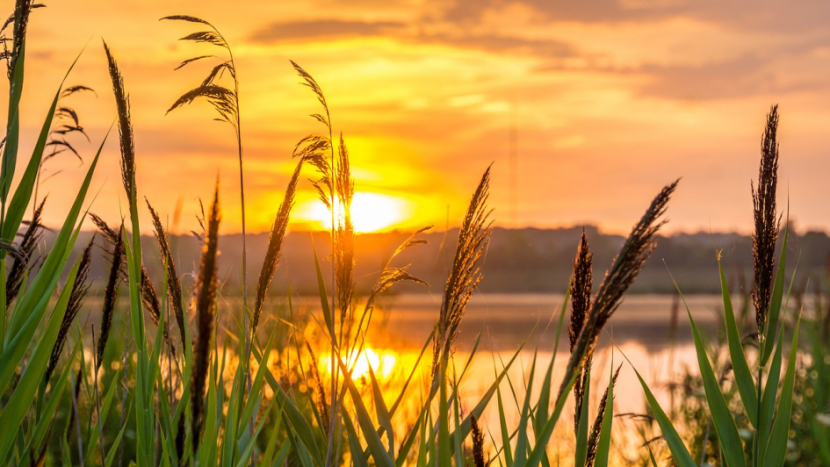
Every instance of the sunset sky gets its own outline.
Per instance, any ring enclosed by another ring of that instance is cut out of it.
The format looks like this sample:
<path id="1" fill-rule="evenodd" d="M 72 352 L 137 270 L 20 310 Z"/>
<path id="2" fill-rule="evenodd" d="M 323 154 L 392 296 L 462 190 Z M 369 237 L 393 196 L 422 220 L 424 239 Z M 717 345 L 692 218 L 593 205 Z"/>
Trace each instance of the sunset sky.
<path id="1" fill-rule="evenodd" d="M 290 153 L 298 139 L 323 127 L 306 115 L 320 111 L 315 98 L 299 81 L 288 60 L 295 60 L 315 76 L 329 99 L 335 131 L 342 131 L 351 152 L 355 182 L 366 230 L 445 224 L 447 210 L 456 225 L 483 170 L 493 162 L 492 204 L 497 224 L 509 226 L 508 135 L 513 111 L 518 133 L 518 211 L 515 225 L 545 227 L 594 223 L 611 232 L 626 232 L 665 183 L 684 177 L 670 211 L 670 231 L 741 230 L 751 227 L 750 180 L 756 177 L 763 120 L 772 102 L 781 105 L 781 204 L 790 200 L 792 216 L 801 228 L 830 228 L 830 156 L 830 2 L 815 0 L 792 3 L 769 1 L 737 2 L 610 0 L 579 2 L 529 0 L 293 1 L 216 2 L 141 0 L 63 0 L 34 11 L 31 18 L 24 99 L 22 159 L 27 159 L 50 99 L 75 56 L 87 45 L 67 84 L 91 85 L 99 95 L 79 94 L 65 101 L 79 112 L 92 141 L 73 139 L 87 163 L 116 115 L 100 38 L 105 38 L 119 61 L 131 97 L 136 139 L 139 196 L 147 196 L 163 215 L 171 216 L 178 201 L 183 204 L 181 231 L 193 229 L 199 197 L 208 198 L 218 173 L 221 181 L 224 213 L 223 234 L 239 230 L 238 174 L 233 134 L 229 126 L 213 121 L 213 110 L 201 103 L 164 116 L 169 105 L 208 74 L 207 62 L 172 71 L 185 58 L 216 52 L 211 46 L 178 43 L 177 39 L 198 29 L 194 25 L 157 21 L 162 16 L 188 13 L 214 22 L 233 46 L 239 74 L 250 232 L 268 230 L 294 166 Z M 113 221 L 126 208 L 118 171 L 117 134 L 112 133 L 95 178 L 93 211 Z M 46 220 L 55 224 L 66 210 L 87 166 L 68 157 L 48 164 L 47 171 L 64 170 L 42 186 L 50 195 Z M 294 228 L 319 225 L 320 206 L 306 181 L 297 202 Z"/>

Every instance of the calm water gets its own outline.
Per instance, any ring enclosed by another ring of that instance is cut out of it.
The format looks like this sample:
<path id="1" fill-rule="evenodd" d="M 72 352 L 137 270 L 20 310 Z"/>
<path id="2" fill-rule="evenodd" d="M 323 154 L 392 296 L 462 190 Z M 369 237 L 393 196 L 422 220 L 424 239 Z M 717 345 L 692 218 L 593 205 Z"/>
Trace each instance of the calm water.
<path id="1" fill-rule="evenodd" d="M 459 337 L 461 350 L 469 350 L 478 334 L 482 333 L 480 347 L 487 350 L 512 350 L 527 339 L 545 349 L 553 350 L 557 320 L 565 296 L 554 294 L 477 294 L 471 301 L 463 318 Z M 690 342 L 691 334 L 684 307 L 671 295 L 633 295 L 626 298 L 609 322 L 601 341 L 610 343 L 611 339 L 619 345 L 635 342 L 652 351 L 658 351 L 670 345 L 670 327 L 673 306 L 679 306 L 677 343 Z M 420 347 L 429 335 L 438 318 L 441 301 L 440 295 L 415 294 L 386 297 L 381 301 L 372 322 L 373 342 L 376 346 L 393 346 L 400 349 Z M 720 295 L 686 296 L 686 301 L 698 326 L 708 330 L 713 329 L 717 322 L 722 304 Z M 319 297 L 300 297 L 293 300 L 294 307 L 319 312 Z M 567 350 L 564 341 L 560 343 L 560 350 Z M 281 313 L 278 305 L 274 312 Z"/>
<path id="2" fill-rule="evenodd" d="M 477 336 L 481 333 L 479 348 L 464 380 L 462 389 L 471 404 L 488 389 L 494 378 L 494 371 L 510 358 L 524 342 L 525 346 L 508 373 L 515 384 L 524 381 L 537 348 L 537 365 L 546 367 L 554 355 L 555 332 L 564 296 L 550 294 L 481 294 L 474 297 L 468 307 L 462 322 L 456 359 L 459 370 L 467 360 Z M 627 297 L 608 323 L 602 336 L 595 356 L 594 371 L 597 387 L 606 386 L 612 357 L 616 366 L 624 361 L 623 352 L 646 380 L 662 386 L 686 368 L 696 369 L 696 363 L 689 324 L 682 302 L 676 303 L 673 295 L 634 295 Z M 411 370 L 438 317 L 441 296 L 421 294 L 386 297 L 374 316 L 369 341 L 373 353 L 370 364 L 390 380 L 399 379 L 406 372 Z M 720 295 L 686 296 L 686 301 L 695 321 L 702 330 L 712 336 L 720 316 L 721 300 Z M 619 379 L 616 406 L 618 412 L 643 412 L 642 390 L 631 368 L 626 363 Z M 561 375 L 569 357 L 566 331 L 563 330 L 555 365 Z M 295 308 L 319 313 L 319 297 L 299 297 L 292 302 Z M 670 345 L 672 311 L 676 306 L 678 318 L 675 345 Z M 431 357 L 429 348 L 421 364 L 427 372 Z M 668 402 L 667 394 L 657 388 L 656 393 Z M 598 389 L 592 396 L 600 397 Z M 557 383 L 562 376 L 553 377 Z"/>
<path id="3" fill-rule="evenodd" d="M 516 400 L 506 383 L 501 386 L 507 410 L 508 426 L 517 426 L 519 415 L 516 404 L 521 404 L 526 393 L 525 384 L 536 351 L 537 374 L 543 371 L 555 355 L 554 388 L 559 386 L 569 355 L 565 330 L 555 353 L 556 326 L 564 297 L 560 295 L 476 295 L 468 307 L 462 323 L 455 363 L 460 372 L 479 333 L 481 337 L 478 351 L 461 384 L 462 404 L 470 410 L 487 391 L 495 379 L 495 375 L 525 341 L 525 346 L 507 374 L 516 390 Z M 590 396 L 590 406 L 593 413 L 607 384 L 612 361 L 615 367 L 624 362 L 623 353 L 644 377 L 663 406 L 667 408 L 671 401 L 665 384 L 676 379 L 686 370 L 698 371 L 687 314 L 681 302 L 671 295 L 636 295 L 627 297 L 606 326 L 595 355 L 593 370 L 593 391 Z M 416 365 L 417 356 L 438 319 L 441 297 L 436 295 L 401 295 L 386 298 L 373 320 L 369 343 L 373 353 L 368 362 L 388 383 L 388 403 L 396 397 L 396 382 L 402 381 Z M 625 362 L 616 387 L 615 413 L 645 413 L 643 391 L 630 365 Z M 720 295 L 686 296 L 686 301 L 697 325 L 712 338 L 723 306 Z M 554 436 L 552 451 L 568 452 L 572 438 L 572 406 L 567 405 Z M 615 430 L 626 430 L 633 435 L 616 438 L 621 452 L 636 453 L 643 441 L 638 437 L 636 422 L 623 418 L 615 422 Z M 492 400 L 482 420 L 492 433 L 499 433 L 497 403 Z M 429 347 L 419 366 L 420 387 L 427 387 L 431 356 Z M 294 306 L 320 313 L 318 297 L 304 297 L 295 301 Z M 673 346 L 670 331 L 673 309 L 677 318 L 676 338 Z M 535 401 L 542 381 L 537 377 L 531 391 Z M 417 401 L 419 388 L 409 393 Z M 741 307 L 737 300 L 735 304 L 736 313 Z"/>

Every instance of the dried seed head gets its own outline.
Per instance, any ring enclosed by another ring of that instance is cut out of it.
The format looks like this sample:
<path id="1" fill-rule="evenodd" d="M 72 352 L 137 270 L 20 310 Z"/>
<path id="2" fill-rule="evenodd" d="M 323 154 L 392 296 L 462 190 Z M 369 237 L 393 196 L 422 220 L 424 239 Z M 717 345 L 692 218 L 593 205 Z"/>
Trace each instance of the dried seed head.
<path id="1" fill-rule="evenodd" d="M 185 334 L 185 321 L 182 298 L 181 282 L 178 276 L 170 247 L 165 230 L 156 211 L 153 209 L 148 200 L 145 199 L 153 220 L 154 230 L 162 259 L 167 272 L 167 288 L 176 321 L 180 331 L 181 342 L 184 343 L 186 339 Z"/>
<path id="2" fill-rule="evenodd" d="M 753 246 L 754 274 L 754 284 L 751 292 L 756 311 L 756 320 L 759 331 L 763 334 L 765 326 L 771 299 L 775 249 L 780 223 L 776 208 L 777 175 L 778 167 L 779 145 L 777 139 L 777 130 L 779 118 L 777 105 L 773 105 L 768 115 L 761 145 L 761 155 L 757 188 L 751 183 L 752 193 L 755 230 L 752 236 Z"/>
<path id="3" fill-rule="evenodd" d="M 196 291 L 192 305 L 195 310 L 197 329 L 197 336 L 194 348 L 194 363 L 192 389 L 192 424 L 193 450 L 197 450 L 200 439 L 203 420 L 205 386 L 209 370 L 211 342 L 213 334 L 214 310 L 217 292 L 217 276 L 218 232 L 220 221 L 219 196 L 219 187 L 217 182 L 213 201 L 207 221 L 207 228 L 196 285 Z"/>
<path id="4" fill-rule="evenodd" d="M 111 329 L 117 295 L 117 290 L 123 262 L 125 257 L 123 239 L 120 228 L 118 232 L 113 232 L 112 240 L 115 241 L 111 256 L 111 266 L 105 291 L 99 339 L 97 345 L 97 362 L 102 362 L 104 353 Z M 100 229 L 106 232 L 110 230 L 108 226 L 103 222 L 104 229 Z M 97 217 L 93 216 L 94 222 Z"/>
<path id="5" fill-rule="evenodd" d="M 591 295 L 593 279 L 592 276 L 592 259 L 593 255 L 590 249 L 585 230 L 583 229 L 581 240 L 574 262 L 573 271 L 573 278 L 570 289 L 570 293 L 572 305 L 572 309 L 569 328 L 568 328 L 570 347 L 571 352 L 573 350 L 579 335 L 584 325 L 591 302 Z"/>
<path id="6" fill-rule="evenodd" d="M 262 311 L 267 291 L 272 281 L 280 259 L 280 254 L 290 216 L 290 212 L 293 207 L 298 180 L 305 158 L 301 158 L 290 180 L 270 233 L 268 245 L 262 268 L 258 279 L 255 304 L 252 322 L 252 332 L 256 332 Z"/>
<path id="7" fill-rule="evenodd" d="M 574 351 L 579 335 L 585 324 L 591 300 L 592 278 L 592 257 L 585 230 L 583 229 L 581 240 L 574 262 L 573 271 L 573 276 L 570 289 L 572 308 L 568 331 L 570 352 Z M 589 384 L 588 377 L 591 359 L 592 355 L 588 355 L 585 363 L 575 381 L 573 390 L 575 399 L 574 420 L 575 433 L 577 432 L 582 411 L 585 388 Z"/>
<path id="8" fill-rule="evenodd" d="M 475 289 L 482 279 L 479 262 L 482 258 L 489 242 L 491 230 L 491 222 L 489 218 L 491 211 L 486 207 L 489 194 L 490 168 L 487 168 L 472 198 L 460 230 L 454 258 L 445 288 L 439 317 L 438 330 L 434 337 L 432 374 L 434 375 L 440 365 L 440 359 L 448 359 L 452 352 L 453 344 L 457 336 L 458 328 L 467 305 Z"/>
<path id="9" fill-rule="evenodd" d="M 471 429 L 473 445 L 473 458 L 475 467 L 485 467 L 486 463 L 483 450 L 484 438 L 483 433 L 478 424 L 477 418 L 473 415 L 471 415 Z"/>
<path id="10" fill-rule="evenodd" d="M 107 44 L 104 41 L 104 47 L 108 61 L 110 77 L 113 85 L 113 89 L 116 102 L 120 140 L 122 181 L 127 195 L 127 199 L 133 199 L 136 192 L 135 185 L 135 176 L 136 168 L 133 130 L 131 122 L 129 96 L 126 92 L 122 76 L 117 64 Z"/>
<path id="11" fill-rule="evenodd" d="M 47 198 L 44 198 L 36 209 L 20 242 L 19 248 L 22 254 L 15 257 L 6 282 L 6 305 L 9 306 L 19 293 L 21 288 L 26 269 L 35 267 L 37 261 L 30 261 L 42 236 L 43 227 L 42 222 L 42 212 Z"/>
<path id="12" fill-rule="evenodd" d="M 671 196 L 677 186 L 678 180 L 662 189 L 660 193 L 656 196 L 640 221 L 635 225 L 604 278 L 574 347 L 558 396 L 562 397 L 572 378 L 577 378 L 585 362 L 592 353 L 598 337 L 604 325 L 619 306 L 626 291 L 632 283 L 655 247 L 654 237 L 665 221 L 657 221 L 664 214 Z"/>
<path id="13" fill-rule="evenodd" d="M 65 344 L 70 327 L 81 307 L 89 287 L 88 278 L 91 259 L 91 253 L 95 238 L 94 234 L 93 237 L 83 251 L 77 273 L 71 289 L 69 300 L 60 325 L 58 335 L 52 350 L 45 374 L 45 381 L 49 381 L 56 367 Z"/>
<path id="14" fill-rule="evenodd" d="M 588 441 L 588 447 L 585 467 L 593 467 L 596 456 L 601 429 L 604 416 L 608 402 L 608 389 L 607 387 L 600 402 Z M 612 379 L 612 385 L 615 386 L 617 381 L 620 370 L 622 366 L 621 364 L 615 372 Z M 610 403 L 613 405 L 613 399 Z"/>

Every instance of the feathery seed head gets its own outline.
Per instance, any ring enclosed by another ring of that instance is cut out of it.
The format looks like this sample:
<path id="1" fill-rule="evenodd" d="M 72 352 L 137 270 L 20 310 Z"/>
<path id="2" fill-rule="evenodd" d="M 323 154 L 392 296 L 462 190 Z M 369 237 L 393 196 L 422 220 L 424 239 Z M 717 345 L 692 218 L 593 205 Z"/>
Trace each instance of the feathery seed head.
<path id="1" fill-rule="evenodd" d="M 136 192 L 135 185 L 135 175 L 136 171 L 134 138 L 130 115 L 130 109 L 129 96 L 126 91 L 121 73 L 115 60 L 106 42 L 103 43 L 108 62 L 110 76 L 116 101 L 118 120 L 118 127 L 120 138 L 122 180 L 128 199 L 132 199 Z"/>
<path id="2" fill-rule="evenodd" d="M 56 367 L 66 341 L 70 327 L 78 313 L 82 305 L 83 300 L 89 288 L 88 278 L 91 259 L 91 253 L 95 238 L 94 234 L 91 240 L 83 251 L 77 273 L 71 289 L 69 300 L 60 325 L 58 335 L 52 350 L 45 374 L 45 381 L 49 381 Z"/>
<path id="3" fill-rule="evenodd" d="M 607 271 L 587 315 L 585 322 L 573 348 L 566 372 L 566 376 L 560 387 L 559 398 L 563 395 L 565 388 L 570 384 L 571 378 L 578 378 L 584 364 L 593 352 L 596 341 L 605 324 L 619 306 L 627 289 L 631 285 L 655 247 L 654 237 L 666 221 L 658 221 L 665 212 L 669 201 L 679 181 L 679 180 L 665 186 L 652 202 L 639 222 L 635 225 L 612 264 L 611 268 Z"/>
<path id="4" fill-rule="evenodd" d="M 197 338 L 194 348 L 194 363 L 192 389 L 192 406 L 193 416 L 192 420 L 193 446 L 195 452 L 198 448 L 203 420 L 205 387 L 209 369 L 211 341 L 213 336 L 214 310 L 217 292 L 217 276 L 218 232 L 220 221 L 219 194 L 219 186 L 217 181 L 212 204 L 207 221 L 207 227 L 196 285 L 196 291 L 192 305 L 195 310 L 197 329 Z"/>
<path id="5" fill-rule="evenodd" d="M 776 197 L 778 172 L 779 145 L 777 139 L 777 129 L 779 120 L 778 105 L 773 105 L 767 117 L 765 129 L 762 137 L 761 154 L 757 187 L 751 182 L 755 229 L 752 236 L 754 269 L 754 283 L 751 292 L 756 311 L 756 320 L 759 331 L 763 333 L 769 311 L 772 289 L 775 249 L 780 222 L 776 208 Z"/>
<path id="6" fill-rule="evenodd" d="M 474 291 L 482 279 L 482 275 L 479 263 L 488 245 L 491 231 L 490 210 L 487 206 L 489 195 L 490 167 L 488 167 L 474 193 L 459 232 L 458 241 L 451 269 L 446 283 L 440 311 L 438 330 L 434 337 L 432 374 L 434 375 L 439 367 L 440 359 L 449 359 L 458 331 L 458 327 L 467 305 Z"/>

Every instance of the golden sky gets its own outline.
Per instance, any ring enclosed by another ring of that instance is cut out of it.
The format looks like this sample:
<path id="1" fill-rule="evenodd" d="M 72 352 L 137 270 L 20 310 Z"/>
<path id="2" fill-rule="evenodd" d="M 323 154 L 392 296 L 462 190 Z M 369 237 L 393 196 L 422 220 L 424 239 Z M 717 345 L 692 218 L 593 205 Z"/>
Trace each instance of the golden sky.
<path id="1" fill-rule="evenodd" d="M 444 224 L 448 208 L 452 224 L 458 221 L 483 170 L 493 162 L 492 204 L 497 224 L 509 225 L 508 135 L 513 111 L 518 133 L 518 224 L 542 227 L 595 223 L 609 231 L 626 232 L 665 183 L 684 177 L 669 213 L 671 230 L 750 229 L 751 222 L 750 180 L 756 176 L 762 125 L 770 104 L 781 104 L 781 203 L 790 200 L 793 218 L 803 227 L 830 228 L 827 181 L 830 170 L 830 30 L 826 26 L 830 4 L 821 0 L 732 2 L 612 0 L 577 2 L 541 0 L 279 1 L 62 0 L 33 12 L 30 26 L 24 99 L 22 159 L 30 151 L 49 101 L 71 61 L 87 45 L 67 83 L 93 86 L 99 95 L 74 95 L 65 102 L 78 110 L 93 142 L 73 140 L 88 162 L 116 114 L 100 38 L 105 38 L 119 61 L 131 97 L 136 139 L 139 196 L 147 196 L 164 216 L 171 216 L 179 199 L 183 207 L 182 231 L 193 228 L 198 197 L 208 198 L 218 173 L 221 178 L 225 233 L 239 230 L 238 174 L 233 134 L 229 126 L 212 121 L 214 111 L 200 103 L 165 116 L 165 111 L 180 94 L 196 85 L 208 71 L 206 62 L 173 72 L 183 58 L 215 52 L 210 46 L 179 43 L 178 38 L 197 30 L 193 25 L 157 21 L 162 16 L 184 13 L 213 21 L 233 46 L 239 75 L 250 232 L 268 229 L 294 165 L 290 154 L 297 139 L 322 127 L 306 115 L 319 111 L 314 97 L 300 83 L 288 60 L 293 59 L 315 76 L 329 99 L 335 131 L 343 132 L 350 149 L 357 192 L 364 194 L 363 218 L 383 217 L 366 229 Z M 92 188 L 100 192 L 91 210 L 113 221 L 125 208 L 118 170 L 117 145 L 112 134 Z M 47 171 L 64 170 L 43 184 L 50 196 L 46 222 L 58 222 L 87 167 L 68 157 L 48 164 Z M 309 183 L 303 183 L 294 220 L 312 221 L 319 210 Z"/>

